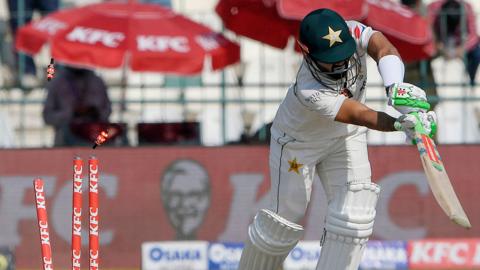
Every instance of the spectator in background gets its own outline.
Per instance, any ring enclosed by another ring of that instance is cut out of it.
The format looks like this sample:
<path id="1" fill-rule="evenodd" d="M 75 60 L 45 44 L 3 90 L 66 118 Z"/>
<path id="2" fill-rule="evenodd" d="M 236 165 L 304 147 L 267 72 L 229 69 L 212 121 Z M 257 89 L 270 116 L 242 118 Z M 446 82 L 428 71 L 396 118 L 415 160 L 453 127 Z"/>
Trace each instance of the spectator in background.
<path id="1" fill-rule="evenodd" d="M 8 7 L 10 15 L 10 19 L 9 21 L 12 33 L 12 39 L 15 40 L 15 36 L 18 28 L 19 28 L 19 22 L 28 23 L 32 20 L 34 11 L 38 11 L 43 16 L 51 12 L 58 10 L 59 6 L 59 0 L 8 0 Z M 23 70 L 20 71 L 23 75 L 20 82 L 22 86 L 29 88 L 36 86 L 38 82 L 36 75 L 36 69 L 34 61 L 32 57 L 24 55 L 24 59 L 25 63 Z M 20 1 L 23 1 L 23 10 L 19 10 Z M 25 18 L 21 18 L 18 16 L 19 12 L 23 12 Z M 16 52 L 17 66 L 19 63 L 19 56 Z M 18 71 L 18 68 L 15 69 Z"/>
<path id="2" fill-rule="evenodd" d="M 14 73 L 13 71 L 15 64 L 14 58 L 12 52 L 12 41 L 10 37 L 9 17 L 7 5 L 6 1 L 0 1 L 0 85 L 6 87 L 10 87 L 14 85 Z"/>
<path id="3" fill-rule="evenodd" d="M 428 4 L 429 15 L 433 24 L 433 28 L 437 43 L 438 49 L 441 55 L 447 59 L 460 58 L 465 58 L 465 63 L 471 85 L 475 85 L 475 78 L 478 66 L 480 62 L 480 52 L 479 39 L 476 27 L 476 18 L 472 6 L 468 3 L 462 0 L 438 0 Z"/>
<path id="4" fill-rule="evenodd" d="M 55 137 L 54 146 L 92 145 L 92 142 L 81 138 L 76 134 L 72 134 L 71 125 L 78 124 L 101 122 L 107 122 L 111 113 L 111 102 L 108 96 L 107 87 L 102 79 L 91 70 L 66 66 L 61 69 L 53 80 L 47 84 L 48 93 L 45 102 L 43 112 L 43 116 L 45 123 L 54 127 L 55 131 Z"/>
<path id="5" fill-rule="evenodd" d="M 430 110 L 434 110 L 438 102 L 437 90 L 436 85 L 435 79 L 431 62 L 431 58 L 426 60 L 409 62 L 405 63 L 405 74 L 404 81 L 409 82 L 420 87 L 420 88 L 424 89 L 426 93 L 431 106 Z M 427 19 L 428 13 L 427 7 L 422 0 L 401 0 L 401 3 L 409 8 L 421 16 Z"/>

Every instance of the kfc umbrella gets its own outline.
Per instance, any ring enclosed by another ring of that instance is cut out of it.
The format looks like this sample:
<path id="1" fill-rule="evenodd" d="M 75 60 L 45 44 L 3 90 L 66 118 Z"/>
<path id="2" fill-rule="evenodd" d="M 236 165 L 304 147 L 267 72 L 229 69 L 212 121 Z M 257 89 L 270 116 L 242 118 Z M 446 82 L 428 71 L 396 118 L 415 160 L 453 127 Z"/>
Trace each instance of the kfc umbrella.
<path id="1" fill-rule="evenodd" d="M 24 26 L 19 29 L 16 38 L 16 48 L 20 51 L 30 54 L 36 54 L 45 43 L 49 42 L 51 47 L 51 54 L 57 61 L 69 64 L 94 67 L 117 68 L 127 64 L 133 71 L 148 71 L 188 75 L 201 73 L 206 57 L 210 57 L 213 71 L 240 61 L 240 50 L 239 46 L 221 35 L 202 25 L 159 5 L 151 4 L 143 4 L 134 2 L 124 3 L 106 2 L 76 8 L 61 10 Z"/>
<path id="2" fill-rule="evenodd" d="M 250 38 L 280 49 L 285 48 L 290 37 L 294 36 L 298 30 L 299 25 L 299 21 L 286 19 L 280 16 L 277 11 L 276 4 L 276 0 L 220 0 L 217 5 L 215 10 L 222 20 L 226 28 L 236 33 L 236 34 Z"/>
<path id="3" fill-rule="evenodd" d="M 360 21 L 371 27 L 384 33 L 397 48 L 405 61 L 410 61 L 428 58 L 434 55 L 435 51 L 435 46 L 430 23 L 419 15 L 401 4 L 388 0 L 332 0 L 328 1 L 320 0 L 277 0 L 277 6 L 280 15 L 288 19 L 293 19 L 300 20 L 311 11 L 320 8 L 329 8 L 335 10 L 345 18 Z"/>
<path id="4" fill-rule="evenodd" d="M 318 8 L 326 8 L 334 10 L 340 14 L 344 19 L 349 20 L 361 20 L 367 16 L 368 8 L 365 4 L 365 0 L 331 0 L 327 1 L 323 0 L 277 0 L 278 13 L 284 18 L 296 20 L 300 20 L 311 11 Z"/>

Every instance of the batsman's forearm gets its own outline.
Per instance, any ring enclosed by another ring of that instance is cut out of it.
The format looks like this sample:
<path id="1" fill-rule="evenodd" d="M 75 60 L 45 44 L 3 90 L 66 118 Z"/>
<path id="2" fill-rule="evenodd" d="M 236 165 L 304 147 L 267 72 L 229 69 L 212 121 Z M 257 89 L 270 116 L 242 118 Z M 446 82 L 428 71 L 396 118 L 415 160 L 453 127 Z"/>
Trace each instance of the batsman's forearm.
<path id="1" fill-rule="evenodd" d="M 396 131 L 394 124 L 397 119 L 383 112 L 375 111 L 373 110 L 363 111 L 362 113 L 358 120 L 359 120 L 356 124 L 372 129 L 385 132 Z"/>
<path id="2" fill-rule="evenodd" d="M 397 119 L 383 112 L 376 111 L 359 102 L 354 100 L 346 99 L 343 103 L 338 112 L 335 118 L 335 121 L 353 125 L 364 126 L 371 129 L 382 131 L 395 131 L 394 124 Z"/>
<path id="3" fill-rule="evenodd" d="M 396 120 L 397 119 L 383 112 L 377 112 L 377 124 L 375 129 L 381 131 L 388 132 L 392 131 L 396 131 L 394 124 Z"/>

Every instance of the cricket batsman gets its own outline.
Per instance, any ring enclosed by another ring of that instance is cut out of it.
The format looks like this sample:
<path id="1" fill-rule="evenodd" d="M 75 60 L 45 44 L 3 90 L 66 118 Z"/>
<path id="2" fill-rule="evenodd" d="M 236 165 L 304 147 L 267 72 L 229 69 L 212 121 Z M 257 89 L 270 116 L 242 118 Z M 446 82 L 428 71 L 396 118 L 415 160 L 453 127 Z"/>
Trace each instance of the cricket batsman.
<path id="1" fill-rule="evenodd" d="M 298 42 L 304 56 L 295 81 L 290 87 L 276 114 L 271 130 L 270 154 L 269 158 L 271 182 L 269 208 L 259 210 L 248 229 L 248 237 L 241 257 L 239 270 L 277 270 L 282 266 L 284 259 L 302 237 L 304 229 L 300 223 L 305 214 L 310 198 L 314 176 L 318 174 L 326 194 L 328 205 L 324 226 L 324 233 L 321 237 L 321 253 L 316 270 L 357 270 L 367 242 L 372 233 L 376 212 L 375 208 L 381 187 L 371 181 L 371 169 L 368 157 L 366 133 L 367 128 L 386 132 L 401 131 L 406 133 L 408 141 L 413 142 L 414 129 L 433 137 L 436 130 L 436 118 L 434 112 L 427 112 L 430 106 L 422 89 L 404 82 L 404 65 L 397 50 L 382 33 L 355 21 L 346 21 L 337 13 L 328 9 L 319 9 L 308 14 L 301 22 Z M 365 105 L 367 70 L 366 60 L 367 54 L 375 60 L 387 91 L 388 102 L 403 115 L 395 118 L 383 112 L 373 110 Z"/>

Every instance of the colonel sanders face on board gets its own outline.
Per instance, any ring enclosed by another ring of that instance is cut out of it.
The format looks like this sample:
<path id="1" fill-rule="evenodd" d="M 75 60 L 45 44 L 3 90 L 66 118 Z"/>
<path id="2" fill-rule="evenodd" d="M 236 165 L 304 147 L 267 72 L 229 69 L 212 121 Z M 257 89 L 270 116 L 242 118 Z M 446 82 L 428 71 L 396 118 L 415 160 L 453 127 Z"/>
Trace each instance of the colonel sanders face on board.
<path id="1" fill-rule="evenodd" d="M 177 160 L 167 168 L 161 180 L 161 190 L 163 205 L 167 213 L 170 222 L 177 233 L 176 239 L 196 239 L 196 232 L 202 223 L 207 210 L 210 204 L 210 186 L 209 177 L 205 168 L 197 162 L 192 160 Z"/>

